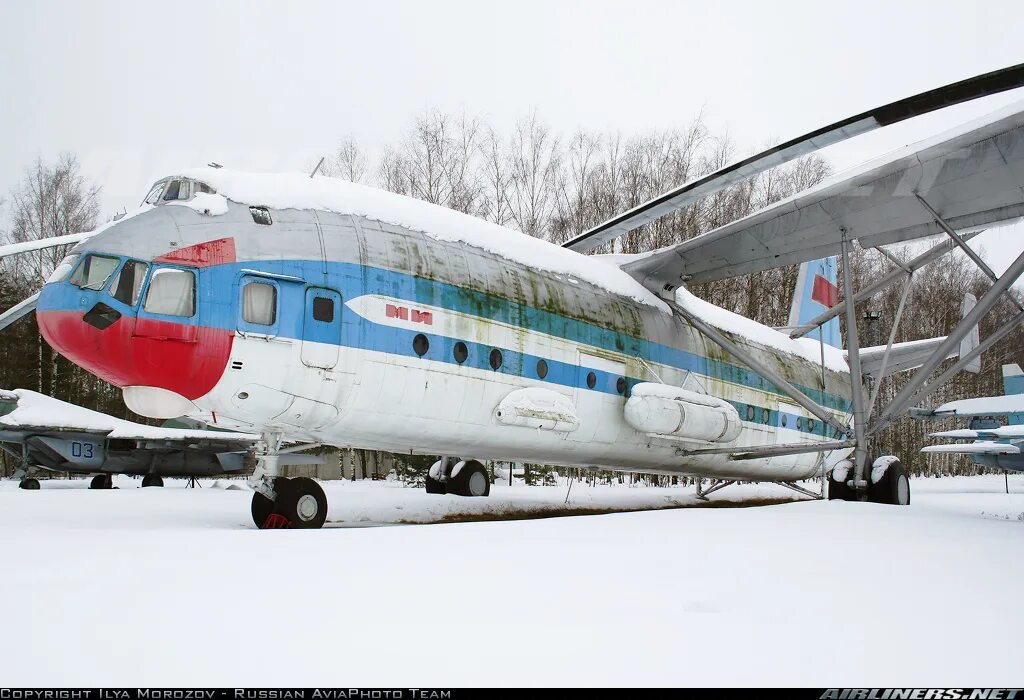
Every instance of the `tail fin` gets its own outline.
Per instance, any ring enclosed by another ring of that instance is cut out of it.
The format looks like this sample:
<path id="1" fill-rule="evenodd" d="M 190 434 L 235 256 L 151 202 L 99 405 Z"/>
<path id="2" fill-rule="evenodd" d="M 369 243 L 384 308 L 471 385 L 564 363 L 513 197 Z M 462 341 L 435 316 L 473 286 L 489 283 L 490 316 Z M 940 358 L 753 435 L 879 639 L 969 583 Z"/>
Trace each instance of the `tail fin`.
<path id="1" fill-rule="evenodd" d="M 796 327 L 806 324 L 825 311 L 839 302 L 839 289 L 837 283 L 837 256 L 801 263 L 798 275 L 788 322 L 788 327 Z M 806 335 L 817 340 L 820 336 L 824 343 L 838 348 L 842 347 L 839 319 L 837 315 L 821 326 L 819 335 L 819 328 Z"/>
<path id="2" fill-rule="evenodd" d="M 1004 395 L 1024 394 L 1024 372 L 1017 363 L 1002 365 Z M 1024 424 L 1024 414 L 1020 413 L 1013 413 L 1008 415 L 1008 425 L 1020 425 Z"/>

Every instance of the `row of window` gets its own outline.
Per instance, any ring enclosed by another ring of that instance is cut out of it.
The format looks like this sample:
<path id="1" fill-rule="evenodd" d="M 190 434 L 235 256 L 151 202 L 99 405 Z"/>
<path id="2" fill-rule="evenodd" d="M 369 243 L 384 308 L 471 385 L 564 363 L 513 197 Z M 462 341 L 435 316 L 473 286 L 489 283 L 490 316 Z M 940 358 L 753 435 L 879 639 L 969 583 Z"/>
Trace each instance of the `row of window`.
<path id="1" fill-rule="evenodd" d="M 756 421 L 758 416 L 758 411 L 760 411 L 760 422 L 764 424 L 768 424 L 770 420 L 770 409 L 766 408 L 759 408 L 749 404 L 746 409 L 746 417 L 748 421 Z M 800 431 L 814 432 L 818 425 L 817 421 L 812 418 L 797 417 L 796 424 L 796 429 Z M 787 427 L 789 417 L 785 414 L 780 414 L 780 423 L 781 427 Z"/>
<path id="2" fill-rule="evenodd" d="M 462 341 L 457 341 L 453 347 L 453 357 L 458 365 L 462 365 L 468 360 L 469 354 L 468 346 Z M 417 334 L 413 340 L 413 350 L 419 357 L 423 357 L 429 350 L 429 339 L 423 334 Z M 492 348 L 489 354 L 488 359 L 490 367 L 496 371 L 500 369 L 503 363 L 503 355 L 500 349 Z M 545 379 L 548 374 L 549 368 L 545 359 L 539 358 L 535 365 L 536 376 L 540 379 Z M 616 382 L 616 388 L 619 394 L 625 394 L 628 385 L 625 377 L 619 377 Z M 592 371 L 586 375 L 587 388 L 594 389 L 597 382 L 597 375 Z"/>
<path id="3" fill-rule="evenodd" d="M 118 270 L 119 258 L 89 254 L 85 257 L 74 271 L 69 282 L 83 289 L 97 291 L 102 290 L 113 274 L 108 290 L 112 297 L 132 307 L 138 302 L 149 267 L 146 263 L 129 259 Z M 195 275 L 191 271 L 172 268 L 160 268 L 153 272 L 142 308 L 149 313 L 191 318 L 195 313 Z"/>

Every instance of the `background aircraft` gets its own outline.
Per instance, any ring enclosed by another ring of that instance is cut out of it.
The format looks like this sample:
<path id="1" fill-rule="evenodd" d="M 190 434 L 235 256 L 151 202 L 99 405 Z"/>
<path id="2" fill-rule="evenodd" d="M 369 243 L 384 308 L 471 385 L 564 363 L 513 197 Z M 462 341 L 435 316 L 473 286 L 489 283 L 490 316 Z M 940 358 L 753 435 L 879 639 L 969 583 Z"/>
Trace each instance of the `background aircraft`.
<path id="1" fill-rule="evenodd" d="M 822 313 L 784 333 L 703 302 L 684 286 L 840 255 L 847 271 L 851 245 L 880 246 L 944 233 L 947 239 L 871 287 L 878 290 L 956 247 L 974 256 L 959 234 L 1024 216 L 1024 111 L 1016 106 L 885 157 L 716 230 L 651 254 L 610 258 L 580 255 L 701 197 L 829 144 L 924 113 L 1024 85 L 1024 66 L 1015 66 L 892 103 L 834 124 L 699 178 L 603 223 L 561 247 L 423 202 L 330 178 L 242 173 L 211 167 L 182 171 L 155 183 L 140 210 L 82 239 L 37 297 L 37 321 L 46 340 L 69 359 L 120 388 L 130 409 L 150 417 L 188 416 L 262 434 L 261 452 L 253 478 L 253 520 L 259 527 L 320 527 L 326 518 L 327 500 L 315 481 L 279 477 L 283 436 L 335 445 L 440 455 L 427 480 L 427 490 L 485 496 L 488 486 L 479 459 L 526 460 L 555 464 L 714 477 L 723 485 L 740 478 L 791 483 L 829 471 L 829 497 L 907 504 L 910 484 L 895 455 L 868 463 L 871 436 L 973 361 L 1021 320 L 1019 316 L 981 342 L 971 341 L 978 322 L 1024 270 L 1022 254 L 944 338 L 877 349 L 860 348 L 850 275 L 843 275 L 841 301 L 829 286 L 818 290 Z M 915 366 L 919 368 L 893 401 L 877 408 L 864 380 Z M 842 314 L 847 314 L 848 351 L 806 336 Z M 939 363 L 959 352 L 959 361 L 932 380 Z M 28 302 L 7 313 L 8 317 L 31 310 Z"/>
<path id="2" fill-rule="evenodd" d="M 38 467 L 53 471 L 95 475 L 90 488 L 107 489 L 112 487 L 112 474 L 143 476 L 142 486 L 163 486 L 163 477 L 200 477 L 239 473 L 253 467 L 252 450 L 260 439 L 259 435 L 210 430 L 191 430 L 148 426 L 116 418 L 31 391 L 20 389 L 13 391 L 0 391 L 0 447 L 19 459 L 22 465 L 15 475 L 23 489 L 40 489 L 39 480 L 27 476 L 27 467 Z"/>
<path id="3" fill-rule="evenodd" d="M 1020 450 L 1024 442 L 1024 374 L 1019 365 L 1014 363 L 1002 365 L 1004 396 L 982 397 L 948 402 L 931 411 L 918 412 L 915 416 L 923 419 L 957 417 L 970 418 L 968 428 L 932 433 L 932 437 L 973 441 L 966 443 L 956 443 L 926 446 L 921 452 L 931 454 L 960 454 L 969 456 L 973 464 L 989 468 L 1019 471 L 1024 471 L 1024 453 Z M 997 417 L 1005 417 L 1006 425 L 1001 425 Z"/>

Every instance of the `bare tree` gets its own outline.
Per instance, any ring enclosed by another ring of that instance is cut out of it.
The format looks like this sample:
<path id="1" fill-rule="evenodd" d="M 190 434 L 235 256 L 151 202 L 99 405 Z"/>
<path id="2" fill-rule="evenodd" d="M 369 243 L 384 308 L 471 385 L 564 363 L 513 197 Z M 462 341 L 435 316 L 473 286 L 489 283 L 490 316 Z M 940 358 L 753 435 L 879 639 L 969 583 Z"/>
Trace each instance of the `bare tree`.
<path id="1" fill-rule="evenodd" d="M 555 203 L 555 193 L 559 180 L 561 163 L 560 145 L 557 137 L 533 114 L 517 122 L 510 145 L 511 189 L 511 217 L 517 228 L 525 234 L 543 238 L 549 236 L 549 226 Z"/>
<path id="2" fill-rule="evenodd" d="M 326 161 L 323 168 L 324 174 L 353 182 L 361 182 L 367 173 L 368 165 L 366 156 L 353 136 L 349 135 L 342 139 L 335 150 L 333 157 Z"/>

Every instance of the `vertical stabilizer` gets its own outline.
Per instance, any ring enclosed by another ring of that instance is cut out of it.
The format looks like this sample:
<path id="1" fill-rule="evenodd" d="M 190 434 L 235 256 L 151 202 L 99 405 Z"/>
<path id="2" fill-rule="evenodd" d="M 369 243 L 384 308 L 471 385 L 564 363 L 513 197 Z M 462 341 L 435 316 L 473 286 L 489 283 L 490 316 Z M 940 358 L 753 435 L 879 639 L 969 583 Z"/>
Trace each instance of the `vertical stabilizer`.
<path id="1" fill-rule="evenodd" d="M 807 323 L 839 302 L 839 289 L 837 283 L 837 257 L 830 257 L 802 263 L 800 266 L 788 322 L 788 327 L 796 327 Z M 838 348 L 842 348 L 839 320 L 837 315 L 821 326 L 819 336 L 819 329 L 809 332 L 806 337 L 817 339 L 822 338 L 824 343 Z"/>
<path id="2" fill-rule="evenodd" d="M 1024 394 L 1024 374 L 1019 365 L 1014 363 L 1002 365 L 1004 395 Z M 1024 414 L 1020 413 L 1008 414 L 1008 425 L 1024 425 Z"/>

